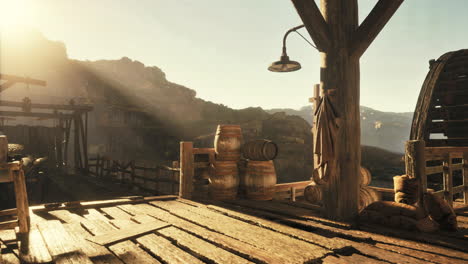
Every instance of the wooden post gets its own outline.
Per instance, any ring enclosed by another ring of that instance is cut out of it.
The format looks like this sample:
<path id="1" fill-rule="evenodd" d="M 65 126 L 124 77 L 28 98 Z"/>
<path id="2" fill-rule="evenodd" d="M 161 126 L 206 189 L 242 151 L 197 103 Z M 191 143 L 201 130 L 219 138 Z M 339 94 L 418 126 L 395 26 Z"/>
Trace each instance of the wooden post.
<path id="1" fill-rule="evenodd" d="M 82 148 L 83 154 L 82 152 L 83 159 L 83 163 L 84 169 L 87 171 L 89 169 L 88 162 L 88 154 L 87 149 L 88 145 L 87 138 L 87 132 L 83 123 L 83 119 L 82 114 L 81 112 L 78 117 L 79 121 L 79 125 L 80 129 L 79 128 L 81 139 L 82 144 Z"/>
<path id="2" fill-rule="evenodd" d="M 193 144 L 192 142 L 180 142 L 180 179 L 179 196 L 187 199 L 191 199 L 192 195 L 193 187 L 194 167 Z"/>
<path id="3" fill-rule="evenodd" d="M 131 176 L 130 174 L 131 178 L 131 185 L 134 186 L 135 186 L 135 160 L 133 160 L 130 162 Z"/>
<path id="4" fill-rule="evenodd" d="M 296 200 L 296 187 L 293 186 L 292 188 L 291 186 L 290 193 L 291 191 L 290 196 L 290 201 L 295 202 Z"/>
<path id="5" fill-rule="evenodd" d="M 421 140 L 410 140 L 406 142 L 405 149 L 405 160 L 406 174 L 409 178 L 413 178 L 418 179 L 419 188 L 418 201 L 418 205 L 424 209 L 424 203 L 423 199 L 424 195 L 427 191 L 427 179 L 426 170 L 425 147 L 425 141 Z"/>
<path id="6" fill-rule="evenodd" d="M 18 217 L 18 221 L 19 229 L 20 233 L 25 233 L 29 232 L 30 219 L 29 214 L 29 206 L 25 178 L 24 173 L 20 164 L 18 167 L 10 169 L 10 173 L 12 173 L 14 184 L 16 203 Z"/>
<path id="7" fill-rule="evenodd" d="M 180 171 L 178 172 L 174 170 L 172 170 L 172 180 L 177 181 L 175 180 L 180 181 Z M 171 194 L 175 195 L 176 193 L 176 184 L 174 183 L 172 183 L 171 188 Z M 179 161 L 173 161 L 172 164 L 172 168 L 175 169 L 180 167 L 179 165 Z"/>
<path id="8" fill-rule="evenodd" d="M 324 93 L 330 94 L 330 98 L 336 112 L 339 129 L 334 140 L 335 159 L 328 164 L 330 171 L 329 181 L 323 194 L 324 212 L 325 216 L 333 219 L 346 220 L 354 220 L 358 212 L 359 184 L 359 171 L 361 159 L 360 141 L 359 80 L 360 76 L 359 59 L 404 0 L 380 0 L 364 21 L 359 26 L 358 13 L 358 0 L 322 0 L 320 11 L 314 1 L 308 0 L 292 0 L 294 5 L 306 28 L 321 54 L 322 59 L 321 72 L 321 87 Z M 334 90 L 333 94 L 329 93 Z"/>
<path id="9" fill-rule="evenodd" d="M 452 158 L 452 153 L 447 153 L 444 158 L 443 163 L 443 178 L 444 198 L 453 209 L 453 175 L 452 162 L 453 156 Z"/>
<path id="10" fill-rule="evenodd" d="M 464 189 L 463 194 L 464 192 L 464 204 L 467 205 L 468 203 L 468 152 L 464 152 L 463 154 L 462 167 L 463 183 Z"/>

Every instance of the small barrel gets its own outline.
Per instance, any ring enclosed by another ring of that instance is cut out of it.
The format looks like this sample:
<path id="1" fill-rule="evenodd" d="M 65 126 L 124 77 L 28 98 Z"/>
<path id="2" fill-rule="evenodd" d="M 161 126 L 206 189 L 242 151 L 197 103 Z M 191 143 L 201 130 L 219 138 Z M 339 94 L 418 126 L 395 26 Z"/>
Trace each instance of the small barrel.
<path id="1" fill-rule="evenodd" d="M 317 204 L 321 202 L 322 200 L 322 188 L 314 183 L 313 184 L 309 184 L 304 190 L 304 196 L 305 200 L 313 204 Z"/>
<path id="2" fill-rule="evenodd" d="M 242 138 L 241 127 L 238 125 L 218 125 L 215 137 L 214 142 L 215 153 L 217 154 L 216 159 L 220 161 L 239 161 L 241 155 L 240 151 Z"/>
<path id="3" fill-rule="evenodd" d="M 374 202 L 379 201 L 380 199 L 378 192 L 368 187 L 361 187 L 360 189 L 359 202 L 358 206 L 359 210 L 363 210 L 365 208 L 370 204 Z"/>
<path id="4" fill-rule="evenodd" d="M 239 180 L 237 164 L 236 162 L 228 161 L 216 161 L 213 165 L 214 172 L 210 178 L 210 184 L 209 188 L 210 192 L 210 198 L 214 200 L 232 200 L 236 199 L 237 194 L 239 185 Z"/>
<path id="5" fill-rule="evenodd" d="M 256 200 L 272 200 L 275 194 L 275 186 L 277 182 L 277 179 L 274 166 L 273 161 L 254 161 L 248 160 L 246 172 L 242 181 L 244 186 L 242 187 L 245 191 L 245 195 L 247 199 Z"/>
<path id="6" fill-rule="evenodd" d="M 262 140 L 257 140 L 246 142 L 242 147 L 242 153 L 245 158 L 250 160 L 259 161 L 266 161 L 275 159 L 278 153 L 278 149 L 277 144 L 269 140 L 261 139 Z"/>
<path id="7" fill-rule="evenodd" d="M 368 186 L 371 182 L 371 174 L 369 170 L 363 167 L 360 167 L 360 171 L 361 177 L 360 176 L 361 182 L 361 186 Z"/>

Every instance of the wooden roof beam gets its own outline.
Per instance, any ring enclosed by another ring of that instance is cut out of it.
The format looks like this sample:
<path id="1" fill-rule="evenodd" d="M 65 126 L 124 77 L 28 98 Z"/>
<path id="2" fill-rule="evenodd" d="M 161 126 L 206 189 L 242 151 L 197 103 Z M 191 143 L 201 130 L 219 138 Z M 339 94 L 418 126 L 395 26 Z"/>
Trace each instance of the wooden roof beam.
<path id="1" fill-rule="evenodd" d="M 314 0 L 292 0 L 292 2 L 295 7 L 307 30 L 312 39 L 316 45 L 319 51 L 326 51 L 330 46 L 330 35 L 329 31 L 328 26 L 324 18 L 316 4 Z"/>
<path id="2" fill-rule="evenodd" d="M 356 31 L 353 36 L 350 48 L 350 55 L 354 57 L 361 57 L 370 45 L 387 23 L 397 10 L 404 0 L 379 0 L 372 10 L 366 18 L 361 24 Z"/>

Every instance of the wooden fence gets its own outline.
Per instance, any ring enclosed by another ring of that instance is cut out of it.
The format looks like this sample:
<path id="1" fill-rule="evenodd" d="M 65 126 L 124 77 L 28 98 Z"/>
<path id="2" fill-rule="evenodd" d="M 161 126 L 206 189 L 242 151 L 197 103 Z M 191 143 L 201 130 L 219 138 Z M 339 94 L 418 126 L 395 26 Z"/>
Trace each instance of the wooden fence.
<path id="1" fill-rule="evenodd" d="M 406 173 L 411 178 L 417 178 L 421 187 L 420 200 L 422 202 L 422 194 L 428 192 L 427 175 L 442 173 L 443 181 L 443 189 L 432 193 L 444 198 L 453 208 L 454 195 L 461 193 L 463 194 L 463 204 L 468 205 L 468 147 L 425 147 L 424 141 L 420 140 L 412 140 L 407 142 L 405 158 L 406 162 Z M 453 176 L 455 171 L 459 171 L 462 178 L 462 185 L 454 186 Z M 431 165 L 433 164 L 441 164 L 439 165 Z"/>
<path id="2" fill-rule="evenodd" d="M 92 176 L 128 185 L 130 187 L 149 193 L 156 195 L 163 195 L 172 194 L 177 195 L 179 191 L 179 170 L 178 161 L 174 161 L 171 167 L 150 162 L 137 161 L 133 160 L 129 161 L 121 161 L 98 155 L 96 158 L 90 158 L 88 164 L 89 168 L 88 173 Z"/>

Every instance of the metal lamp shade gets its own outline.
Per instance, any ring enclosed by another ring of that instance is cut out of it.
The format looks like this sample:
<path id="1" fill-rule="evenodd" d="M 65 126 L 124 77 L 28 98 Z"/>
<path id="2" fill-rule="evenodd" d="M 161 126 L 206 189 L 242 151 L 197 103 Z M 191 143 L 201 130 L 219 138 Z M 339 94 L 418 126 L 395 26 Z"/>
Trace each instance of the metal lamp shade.
<path id="1" fill-rule="evenodd" d="M 287 56 L 281 56 L 281 57 L 280 61 L 273 62 L 267 69 L 273 72 L 289 72 L 296 71 L 302 68 L 299 62 L 289 60 L 289 57 Z"/>

